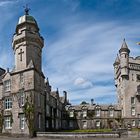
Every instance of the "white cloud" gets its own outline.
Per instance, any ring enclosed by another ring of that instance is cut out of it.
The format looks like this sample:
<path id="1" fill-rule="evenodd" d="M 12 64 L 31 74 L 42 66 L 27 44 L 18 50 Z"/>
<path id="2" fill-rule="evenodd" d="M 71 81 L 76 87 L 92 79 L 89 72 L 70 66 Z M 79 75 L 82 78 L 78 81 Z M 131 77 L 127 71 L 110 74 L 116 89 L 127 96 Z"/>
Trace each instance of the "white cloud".
<path id="1" fill-rule="evenodd" d="M 12 4 L 18 1 L 19 0 L 0 0 L 0 7 L 5 6 L 9 4 Z"/>
<path id="2" fill-rule="evenodd" d="M 85 89 L 89 88 L 93 87 L 93 86 L 92 82 L 81 77 L 79 77 L 75 79 L 74 84 L 76 86 L 79 88 L 85 88 L 83 89 L 87 88 Z"/>

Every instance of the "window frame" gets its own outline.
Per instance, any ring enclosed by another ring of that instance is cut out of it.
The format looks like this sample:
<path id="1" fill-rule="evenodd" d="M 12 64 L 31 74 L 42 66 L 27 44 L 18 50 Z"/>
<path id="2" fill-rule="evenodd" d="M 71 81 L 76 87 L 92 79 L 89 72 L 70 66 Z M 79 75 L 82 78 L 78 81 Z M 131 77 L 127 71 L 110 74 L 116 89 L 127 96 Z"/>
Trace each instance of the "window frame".
<path id="1" fill-rule="evenodd" d="M 9 79 L 7 80 L 5 80 L 4 83 L 4 92 L 9 92 L 11 89 L 11 80 Z"/>
<path id="2" fill-rule="evenodd" d="M 12 129 L 11 116 L 5 116 L 4 119 L 4 128 L 7 129 Z"/>
<path id="3" fill-rule="evenodd" d="M 12 109 L 12 98 L 8 97 L 10 98 L 5 98 L 4 103 L 5 110 L 9 110 Z"/>
<path id="4" fill-rule="evenodd" d="M 20 123 L 18 124 L 21 126 L 19 126 L 21 130 L 24 130 L 25 128 L 25 115 L 24 114 L 20 114 L 19 116 L 20 120 L 19 119 Z"/>

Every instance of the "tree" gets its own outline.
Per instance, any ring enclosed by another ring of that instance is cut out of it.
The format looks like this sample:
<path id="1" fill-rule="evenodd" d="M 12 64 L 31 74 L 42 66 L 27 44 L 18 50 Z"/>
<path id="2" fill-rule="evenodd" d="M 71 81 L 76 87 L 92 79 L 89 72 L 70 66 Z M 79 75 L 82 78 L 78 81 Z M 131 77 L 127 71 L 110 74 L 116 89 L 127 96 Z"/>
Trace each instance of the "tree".
<path id="1" fill-rule="evenodd" d="M 22 94 L 24 94 L 24 102 L 23 99 L 23 95 L 19 94 L 18 97 L 18 103 L 20 108 L 21 106 L 24 116 L 25 116 L 25 120 L 29 130 L 29 135 L 30 137 L 34 137 L 35 136 L 34 121 L 35 117 L 34 119 L 35 113 L 35 108 L 33 100 L 32 92 L 29 92 L 31 93 L 25 96 L 25 94 L 23 91 Z M 22 100 L 21 98 L 22 95 Z"/>
<path id="2" fill-rule="evenodd" d="M 26 99 L 25 103 L 23 107 L 23 112 L 25 116 L 26 121 L 29 131 L 29 133 L 30 137 L 34 137 L 35 136 L 34 123 L 34 117 L 35 113 L 34 104 L 32 101 L 32 99 L 29 99 L 27 96 Z"/>

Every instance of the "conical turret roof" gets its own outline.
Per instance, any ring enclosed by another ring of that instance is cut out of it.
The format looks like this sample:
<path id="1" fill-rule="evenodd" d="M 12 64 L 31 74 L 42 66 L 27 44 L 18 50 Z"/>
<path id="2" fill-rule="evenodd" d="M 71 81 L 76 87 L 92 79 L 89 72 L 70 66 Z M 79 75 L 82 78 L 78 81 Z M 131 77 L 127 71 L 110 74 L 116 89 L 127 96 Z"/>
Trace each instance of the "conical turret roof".
<path id="1" fill-rule="evenodd" d="M 117 56 L 115 60 L 114 65 L 118 65 L 120 63 L 120 59 L 117 53 Z"/>
<path id="2" fill-rule="evenodd" d="M 130 53 L 130 51 L 126 42 L 124 38 L 120 51 L 119 49 L 119 53 L 123 52 L 127 52 Z"/>

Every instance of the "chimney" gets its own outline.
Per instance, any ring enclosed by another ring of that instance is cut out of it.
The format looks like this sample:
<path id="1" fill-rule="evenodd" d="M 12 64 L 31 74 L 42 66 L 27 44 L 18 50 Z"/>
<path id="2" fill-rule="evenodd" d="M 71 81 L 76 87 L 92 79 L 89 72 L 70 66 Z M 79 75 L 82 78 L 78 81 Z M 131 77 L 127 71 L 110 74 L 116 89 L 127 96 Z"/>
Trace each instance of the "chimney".
<path id="1" fill-rule="evenodd" d="M 67 101 L 67 92 L 65 91 L 63 91 L 64 95 L 65 101 Z"/>
<path id="2" fill-rule="evenodd" d="M 7 68 L 7 73 L 9 73 L 9 68 Z"/>

